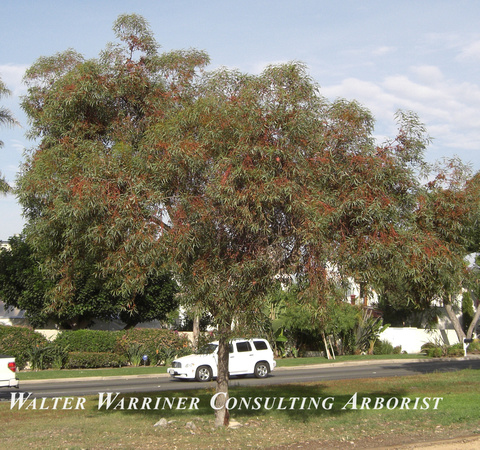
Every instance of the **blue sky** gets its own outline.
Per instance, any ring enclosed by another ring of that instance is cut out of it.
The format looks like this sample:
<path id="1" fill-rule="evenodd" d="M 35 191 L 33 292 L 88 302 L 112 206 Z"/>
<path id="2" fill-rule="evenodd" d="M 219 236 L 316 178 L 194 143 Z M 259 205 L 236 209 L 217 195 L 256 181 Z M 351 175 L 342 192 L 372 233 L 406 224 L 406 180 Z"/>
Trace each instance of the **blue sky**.
<path id="1" fill-rule="evenodd" d="M 24 148 L 34 146 L 24 135 L 29 126 L 18 105 L 25 89 L 21 82 L 24 70 L 40 56 L 48 56 L 72 47 L 88 58 L 95 58 L 107 43 L 114 40 L 112 24 L 121 13 L 138 13 L 146 18 L 163 50 L 195 48 L 207 51 L 211 58 L 211 69 L 224 66 L 258 74 L 266 65 L 296 60 L 306 64 L 310 74 L 320 85 L 322 94 L 332 100 L 338 97 L 357 100 L 372 111 L 376 119 L 376 135 L 379 141 L 395 135 L 394 113 L 399 109 L 415 111 L 426 125 L 429 133 L 434 139 L 426 154 L 427 161 L 458 156 L 475 170 L 480 170 L 480 35 L 480 1 L 411 0 L 365 1 L 303 0 L 290 1 L 280 0 L 169 0 L 94 0 L 70 1 L 4 0 L 0 6 L 1 27 L 0 76 L 14 94 L 10 98 L 1 100 L 1 105 L 9 108 L 21 123 L 22 128 L 0 129 L 0 138 L 5 144 L 0 151 L 0 170 L 9 182 L 14 183 Z M 0 198 L 0 241 L 22 231 L 23 223 L 20 207 L 12 195 Z"/>

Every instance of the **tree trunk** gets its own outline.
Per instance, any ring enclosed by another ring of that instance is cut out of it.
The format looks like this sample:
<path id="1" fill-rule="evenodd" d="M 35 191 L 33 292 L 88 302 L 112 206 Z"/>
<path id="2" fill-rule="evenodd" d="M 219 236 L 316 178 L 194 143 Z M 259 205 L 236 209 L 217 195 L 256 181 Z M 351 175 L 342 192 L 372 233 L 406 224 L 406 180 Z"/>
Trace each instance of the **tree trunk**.
<path id="1" fill-rule="evenodd" d="M 216 387 L 216 395 L 217 393 L 215 404 L 215 426 L 217 427 L 229 425 L 229 412 L 226 406 L 228 398 L 228 383 L 229 377 L 228 373 L 229 365 L 229 345 L 228 338 L 224 337 L 220 337 L 218 351 L 218 369 Z"/>
<path id="2" fill-rule="evenodd" d="M 326 352 L 327 357 L 330 361 L 331 357 L 328 347 L 328 344 L 326 339 L 325 334 L 326 333 L 322 332 L 322 336 Z"/>
<path id="3" fill-rule="evenodd" d="M 457 335 L 459 342 L 462 343 L 465 338 L 465 334 L 460 323 L 459 319 L 453 310 L 453 308 L 451 302 L 451 297 L 450 295 L 448 301 L 444 301 L 444 306 L 448 316 L 452 323 L 455 331 Z"/>
<path id="4" fill-rule="evenodd" d="M 67 321 L 68 324 L 72 330 L 78 330 L 83 329 L 88 327 L 90 321 L 85 319 L 80 316 L 76 316 L 76 317 Z"/>
<path id="5" fill-rule="evenodd" d="M 334 359 L 336 359 L 335 354 L 335 353 L 332 342 L 332 338 L 329 334 L 328 339 L 332 353 L 333 360 Z"/>
<path id="6" fill-rule="evenodd" d="M 194 314 L 193 323 L 193 345 L 195 349 L 198 349 L 199 342 L 200 328 L 200 315 L 197 313 Z"/>
<path id="7" fill-rule="evenodd" d="M 479 305 L 478 300 L 475 296 L 473 292 L 470 292 L 471 295 L 473 300 L 474 300 L 474 304 L 476 308 L 476 311 L 469 327 L 467 331 L 466 339 L 471 339 L 473 335 L 473 332 L 477 324 L 480 319 L 480 303 Z"/>

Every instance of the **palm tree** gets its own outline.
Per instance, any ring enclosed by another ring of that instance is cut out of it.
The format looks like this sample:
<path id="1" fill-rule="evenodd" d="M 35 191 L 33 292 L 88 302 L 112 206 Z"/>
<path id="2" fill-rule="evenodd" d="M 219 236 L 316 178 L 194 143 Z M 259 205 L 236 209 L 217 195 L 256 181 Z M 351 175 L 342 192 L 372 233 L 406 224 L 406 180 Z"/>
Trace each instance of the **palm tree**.
<path id="1" fill-rule="evenodd" d="M 0 125 L 13 126 L 18 124 L 18 122 L 7 108 L 0 106 Z M 10 189 L 10 187 L 0 173 L 0 193 L 6 194 Z M 0 78 L 0 99 L 5 96 L 11 95 L 11 92 L 6 86 Z M 0 148 L 5 144 L 0 140 Z"/>

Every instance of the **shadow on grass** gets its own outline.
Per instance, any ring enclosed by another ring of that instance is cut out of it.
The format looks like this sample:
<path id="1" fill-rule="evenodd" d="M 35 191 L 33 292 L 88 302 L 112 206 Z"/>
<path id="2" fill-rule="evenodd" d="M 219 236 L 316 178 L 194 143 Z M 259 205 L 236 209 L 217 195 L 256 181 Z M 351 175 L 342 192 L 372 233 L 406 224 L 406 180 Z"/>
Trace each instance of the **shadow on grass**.
<path id="1" fill-rule="evenodd" d="M 229 389 L 229 409 L 232 417 L 238 420 L 248 420 L 249 418 L 282 417 L 291 421 L 304 423 L 314 419 L 325 417 L 339 417 L 363 409 L 390 409 L 399 408 L 403 402 L 407 402 L 407 392 L 403 389 L 373 392 L 361 392 L 349 394 L 335 395 L 329 394 L 324 385 L 307 386 L 299 385 L 284 385 L 280 386 L 256 386 L 254 391 L 251 387 L 235 387 Z M 105 402 L 99 412 L 103 414 L 119 413 L 134 416 L 140 414 L 157 418 L 159 413 L 172 419 L 192 417 L 211 417 L 214 412 L 212 400 L 215 394 L 215 388 L 205 390 L 173 391 L 161 397 L 159 392 L 130 395 L 111 393 L 110 402 Z"/>
<path id="2" fill-rule="evenodd" d="M 425 362 L 416 362 L 408 363 L 402 362 L 400 366 L 393 364 L 384 366 L 384 369 L 394 371 L 401 367 L 404 370 L 410 371 L 414 373 L 421 373 L 423 374 L 435 372 L 454 372 L 467 369 L 478 370 L 480 369 L 480 359 L 474 359 L 466 360 L 458 359 L 453 361 L 440 359 L 436 360 L 432 359 Z"/>

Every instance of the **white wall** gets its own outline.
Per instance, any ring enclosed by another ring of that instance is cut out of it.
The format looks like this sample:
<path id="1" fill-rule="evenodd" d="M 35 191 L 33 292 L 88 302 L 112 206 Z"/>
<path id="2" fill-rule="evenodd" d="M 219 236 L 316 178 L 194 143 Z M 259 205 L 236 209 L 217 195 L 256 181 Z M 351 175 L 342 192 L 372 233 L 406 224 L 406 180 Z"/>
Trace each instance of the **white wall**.
<path id="1" fill-rule="evenodd" d="M 403 351 L 410 353 L 420 353 L 422 345 L 429 342 L 436 343 L 444 343 L 448 345 L 452 345 L 459 342 L 456 334 L 454 330 L 438 330 L 428 331 L 424 329 L 408 327 L 401 328 L 399 327 L 389 327 L 380 335 L 380 339 L 390 342 L 394 347 L 401 346 Z"/>

